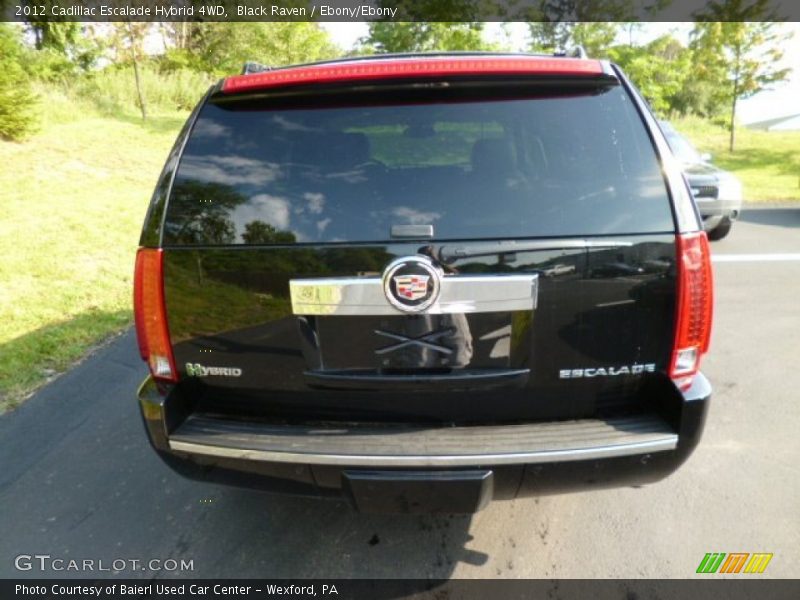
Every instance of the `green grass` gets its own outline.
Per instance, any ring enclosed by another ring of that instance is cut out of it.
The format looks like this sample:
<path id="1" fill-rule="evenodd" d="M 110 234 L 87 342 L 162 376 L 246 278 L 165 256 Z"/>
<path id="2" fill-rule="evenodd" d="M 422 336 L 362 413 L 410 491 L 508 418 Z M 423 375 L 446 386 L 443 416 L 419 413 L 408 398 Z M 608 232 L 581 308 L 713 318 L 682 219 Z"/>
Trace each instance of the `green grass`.
<path id="1" fill-rule="evenodd" d="M 0 189 L 3 195 L 0 204 L 0 412 L 13 407 L 50 376 L 67 368 L 94 346 L 131 324 L 131 292 L 133 264 L 141 225 L 154 185 L 168 152 L 188 113 L 156 111 L 145 125 L 136 116 L 135 107 L 110 118 L 91 101 L 78 101 L 67 92 L 50 89 L 43 91 L 40 112 L 43 118 L 40 131 L 25 143 L 0 142 Z"/>
<path id="2" fill-rule="evenodd" d="M 700 151 L 712 154 L 714 164 L 735 174 L 743 183 L 745 201 L 758 201 L 800 200 L 800 131 L 788 132 L 773 132 L 755 131 L 737 126 L 735 151 L 731 154 L 728 150 L 729 133 L 726 128 L 698 118 L 685 118 L 673 120 L 674 126 L 688 137 Z"/>

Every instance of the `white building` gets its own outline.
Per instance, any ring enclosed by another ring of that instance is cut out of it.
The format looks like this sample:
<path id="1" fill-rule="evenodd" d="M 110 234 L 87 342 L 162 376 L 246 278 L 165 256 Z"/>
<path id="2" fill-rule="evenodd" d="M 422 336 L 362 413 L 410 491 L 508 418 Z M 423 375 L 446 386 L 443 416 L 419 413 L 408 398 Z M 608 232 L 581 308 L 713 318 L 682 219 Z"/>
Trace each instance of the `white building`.
<path id="1" fill-rule="evenodd" d="M 800 114 L 796 114 L 747 124 L 746 128 L 767 131 L 796 131 L 800 130 Z"/>

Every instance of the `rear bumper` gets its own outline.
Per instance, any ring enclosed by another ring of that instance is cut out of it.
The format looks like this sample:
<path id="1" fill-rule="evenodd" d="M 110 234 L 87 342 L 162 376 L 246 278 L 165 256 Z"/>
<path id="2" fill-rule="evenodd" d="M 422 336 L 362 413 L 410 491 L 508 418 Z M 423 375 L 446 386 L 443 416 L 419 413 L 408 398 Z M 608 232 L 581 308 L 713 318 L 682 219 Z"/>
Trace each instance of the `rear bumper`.
<path id="1" fill-rule="evenodd" d="M 742 204 L 742 199 L 704 198 L 697 198 L 696 203 L 706 229 L 712 229 L 718 225 L 721 220 L 726 217 L 732 220 L 736 220 L 741 212 Z"/>
<path id="2" fill-rule="evenodd" d="M 592 488 L 639 485 L 660 480 L 676 470 L 693 451 L 701 435 L 711 394 L 709 382 L 700 374 L 690 389 L 681 394 L 672 388 L 669 401 L 660 400 L 658 412 L 621 417 L 510 425 L 433 428 L 388 425 L 379 427 L 277 425 L 260 422 L 230 420 L 191 412 L 189 402 L 174 391 L 163 396 L 149 377 L 139 389 L 139 402 L 151 443 L 168 465 L 189 478 L 279 492 L 346 497 L 359 509 L 367 511 L 418 512 L 472 512 L 483 507 L 490 499 L 508 499 Z"/>

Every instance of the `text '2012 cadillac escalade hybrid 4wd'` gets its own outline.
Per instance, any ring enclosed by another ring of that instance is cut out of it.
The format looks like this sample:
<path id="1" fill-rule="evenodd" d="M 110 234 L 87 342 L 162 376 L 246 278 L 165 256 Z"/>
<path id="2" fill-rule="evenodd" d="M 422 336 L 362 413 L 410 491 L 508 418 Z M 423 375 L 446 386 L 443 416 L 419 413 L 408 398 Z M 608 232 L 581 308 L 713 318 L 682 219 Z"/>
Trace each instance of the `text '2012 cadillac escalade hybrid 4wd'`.
<path id="1" fill-rule="evenodd" d="M 344 496 L 362 511 L 473 512 L 491 500 L 656 481 L 674 471 L 695 448 L 702 430 L 712 389 L 697 367 L 710 342 L 712 281 L 708 242 L 685 182 L 651 113 L 616 66 L 585 58 L 460 54 L 390 56 L 318 63 L 229 77 L 212 88 L 190 117 L 168 159 L 149 208 L 136 261 L 134 300 L 139 349 L 151 372 L 139 390 L 139 401 L 151 444 L 170 466 L 189 477 L 284 492 Z"/>

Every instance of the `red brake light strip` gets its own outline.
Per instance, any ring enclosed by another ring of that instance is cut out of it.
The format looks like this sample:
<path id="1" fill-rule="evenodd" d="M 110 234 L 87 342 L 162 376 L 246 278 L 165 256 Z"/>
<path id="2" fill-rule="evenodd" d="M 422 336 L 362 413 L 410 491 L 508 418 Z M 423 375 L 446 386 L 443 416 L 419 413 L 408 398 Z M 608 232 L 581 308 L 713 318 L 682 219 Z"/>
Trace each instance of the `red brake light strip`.
<path id="1" fill-rule="evenodd" d="M 681 387 L 688 387 L 699 366 L 701 357 L 708 350 L 710 339 L 713 316 L 713 277 L 709 244 L 705 232 L 679 235 L 677 242 L 678 264 L 678 293 L 675 338 L 670 373 L 673 379 L 680 382 Z M 696 348 L 696 358 L 693 367 L 687 370 L 678 369 L 678 354 L 682 351 Z"/>
<path id="2" fill-rule="evenodd" d="M 484 75 L 554 75 L 593 76 L 602 75 L 604 71 L 600 61 L 587 59 L 526 57 L 510 57 L 431 58 L 358 61 L 304 66 L 230 77 L 225 80 L 222 89 L 223 93 L 233 93 L 285 86 L 299 85 L 313 83 L 334 83 L 338 82 L 400 78 Z"/>
<path id="3" fill-rule="evenodd" d="M 159 249 L 142 248 L 137 252 L 134 282 L 134 312 L 137 335 L 141 357 L 147 361 L 153 376 L 158 379 L 169 381 L 177 381 L 177 374 L 170 340 L 163 287 L 163 251 Z M 159 361 L 161 361 L 163 371 L 159 372 Z"/>

